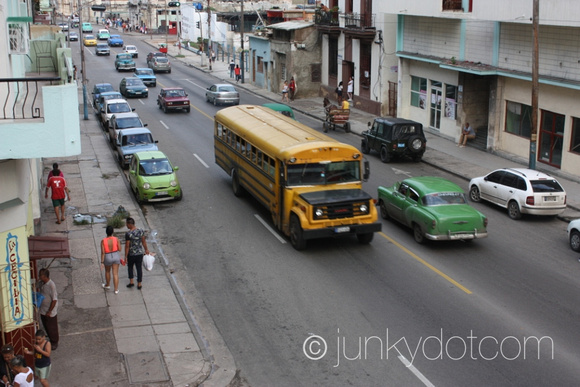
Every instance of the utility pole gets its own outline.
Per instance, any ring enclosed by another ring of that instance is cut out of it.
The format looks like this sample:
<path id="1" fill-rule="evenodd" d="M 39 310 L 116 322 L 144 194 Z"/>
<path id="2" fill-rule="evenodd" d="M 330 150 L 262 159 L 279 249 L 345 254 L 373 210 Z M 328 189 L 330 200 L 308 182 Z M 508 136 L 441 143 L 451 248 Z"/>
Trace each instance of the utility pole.
<path id="1" fill-rule="evenodd" d="M 208 47 L 209 67 L 210 72 L 212 69 L 212 52 L 211 31 L 211 13 L 210 0 L 207 0 L 208 4 L 207 6 L 208 24 Z"/>
<path id="2" fill-rule="evenodd" d="M 538 42 L 539 24 L 539 0 L 533 0 L 533 11 L 532 20 L 533 40 L 532 63 L 532 116 L 531 114 L 532 125 L 530 139 L 529 162 L 529 168 L 534 170 L 536 165 L 537 143 L 538 119 L 538 105 L 539 83 L 539 46 Z"/>
<path id="3" fill-rule="evenodd" d="M 240 28 L 241 32 L 241 56 L 240 60 L 241 68 L 241 79 L 243 85 L 245 83 L 244 78 L 245 71 L 244 58 L 244 0 L 241 0 L 241 24 Z"/>
<path id="4" fill-rule="evenodd" d="M 79 41 L 80 45 L 81 63 L 81 75 L 83 95 L 83 117 L 84 121 L 89 119 L 88 114 L 87 97 L 86 82 L 86 71 L 85 64 L 84 49 L 82 27 L 82 13 L 83 9 L 81 8 L 81 4 L 80 0 L 78 0 L 79 14 L 79 27 L 81 31 L 81 35 Z"/>

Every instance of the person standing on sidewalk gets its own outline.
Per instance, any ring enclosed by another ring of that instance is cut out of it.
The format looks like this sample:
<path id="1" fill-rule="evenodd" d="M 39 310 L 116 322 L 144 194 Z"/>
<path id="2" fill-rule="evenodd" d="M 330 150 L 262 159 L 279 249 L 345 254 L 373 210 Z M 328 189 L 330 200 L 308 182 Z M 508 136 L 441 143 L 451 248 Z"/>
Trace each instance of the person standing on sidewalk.
<path id="1" fill-rule="evenodd" d="M 352 101 L 354 90 L 354 83 L 353 78 L 354 77 L 350 76 L 347 86 L 347 99 L 350 101 Z"/>
<path id="2" fill-rule="evenodd" d="M 239 66 L 240 65 L 236 65 L 234 72 L 235 72 L 236 79 L 236 83 L 238 83 L 241 78 L 241 70 Z"/>
<path id="3" fill-rule="evenodd" d="M 0 362 L 0 380 L 7 386 L 12 385 L 14 378 L 15 374 L 11 368 L 10 361 L 15 357 L 14 352 L 14 347 L 9 344 L 5 344 L 0 350 L 2 356 L 2 360 Z"/>
<path id="4" fill-rule="evenodd" d="M 39 270 L 39 291 L 44 297 L 39 309 L 42 323 L 50 339 L 52 350 L 56 350 L 59 342 L 59 332 L 57 316 L 58 304 L 58 297 L 55 283 L 50 278 L 50 273 L 48 269 L 44 268 Z"/>
<path id="5" fill-rule="evenodd" d="M 40 382 L 43 387 L 49 387 L 50 385 L 47 379 L 50 375 L 51 367 L 51 361 L 50 357 L 51 353 L 51 343 L 46 340 L 46 333 L 42 330 L 37 330 L 35 337 L 34 351 L 25 348 L 24 351 L 27 355 L 34 355 L 35 365 L 34 376 L 41 381 Z"/>
<path id="6" fill-rule="evenodd" d="M 295 79 L 294 81 L 294 77 L 291 77 L 291 79 L 289 85 L 288 84 L 289 90 L 289 95 L 290 101 L 294 101 L 294 99 L 295 93 L 297 89 Z"/>
<path id="7" fill-rule="evenodd" d="M 105 290 L 110 289 L 111 271 L 113 272 L 113 282 L 115 295 L 119 292 L 118 288 L 119 280 L 118 273 L 120 261 L 121 247 L 119 239 L 113 235 L 114 228 L 110 225 L 106 227 L 106 235 L 108 236 L 101 241 L 101 266 L 104 266 L 106 283 L 102 285 Z"/>
<path id="8" fill-rule="evenodd" d="M 64 174 L 59 170 L 59 166 L 57 162 L 53 163 L 53 169 L 49 172 L 47 180 L 47 184 L 48 186 L 48 182 L 53 175 L 54 177 L 56 172 L 57 174 L 56 176 L 64 177 Z"/>
<path id="9" fill-rule="evenodd" d="M 61 174 L 60 170 L 58 169 L 53 169 L 52 173 L 53 175 L 49 177 L 45 191 L 45 198 L 48 198 L 48 193 L 49 187 L 51 190 L 51 197 L 57 220 L 56 223 L 59 224 L 63 221 L 65 221 L 65 199 L 68 194 L 68 196 L 70 201 L 70 193 L 69 189 L 66 184 L 66 180 L 64 178 Z"/>
<path id="10" fill-rule="evenodd" d="M 230 78 L 234 78 L 235 73 L 235 67 L 236 67 L 233 59 L 232 59 L 229 64 L 230 74 Z"/>
<path id="11" fill-rule="evenodd" d="M 126 220 L 126 225 L 129 230 L 125 235 L 125 254 L 128 270 L 128 275 L 130 282 L 126 287 L 130 288 L 134 286 L 134 277 L 133 266 L 135 266 L 137 273 L 137 288 L 141 290 L 142 286 L 143 254 L 149 254 L 149 252 L 146 241 L 144 230 L 136 228 L 134 219 L 129 216 Z"/>
<path id="12" fill-rule="evenodd" d="M 288 81 L 285 80 L 282 87 L 282 102 L 287 101 L 285 102 L 289 102 L 288 98 L 289 88 Z"/>
<path id="13" fill-rule="evenodd" d="M 11 368 L 15 371 L 16 375 L 13 383 L 13 387 L 34 387 L 34 375 L 32 369 L 26 366 L 24 356 L 20 355 L 15 357 L 11 361 Z"/>

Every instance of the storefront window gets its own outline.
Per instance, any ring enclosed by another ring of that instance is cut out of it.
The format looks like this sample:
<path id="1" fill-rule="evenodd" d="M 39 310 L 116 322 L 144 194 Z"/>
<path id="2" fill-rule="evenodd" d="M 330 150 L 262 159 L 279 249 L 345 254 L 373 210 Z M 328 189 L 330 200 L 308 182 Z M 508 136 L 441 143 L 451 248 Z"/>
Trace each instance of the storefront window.
<path id="1" fill-rule="evenodd" d="M 507 102 L 505 131 L 513 134 L 527 138 L 530 138 L 532 125 L 531 120 L 531 114 L 532 110 L 530 106 L 514 102 L 508 101 Z"/>
<path id="2" fill-rule="evenodd" d="M 417 107 L 424 109 L 426 108 L 427 79 L 423 78 L 412 76 L 411 87 L 411 105 Z"/>
<path id="3" fill-rule="evenodd" d="M 445 92 L 445 117 L 452 119 L 455 119 L 456 115 L 457 95 L 457 86 L 451 85 L 446 85 Z"/>
<path id="4" fill-rule="evenodd" d="M 580 118 L 573 118 L 571 140 L 570 151 L 577 154 L 580 154 Z"/>
<path id="5" fill-rule="evenodd" d="M 560 167 L 562 158 L 563 138 L 565 119 L 564 115 L 548 111 L 542 110 L 540 127 L 539 148 L 539 155 L 538 160 L 557 167 Z"/>

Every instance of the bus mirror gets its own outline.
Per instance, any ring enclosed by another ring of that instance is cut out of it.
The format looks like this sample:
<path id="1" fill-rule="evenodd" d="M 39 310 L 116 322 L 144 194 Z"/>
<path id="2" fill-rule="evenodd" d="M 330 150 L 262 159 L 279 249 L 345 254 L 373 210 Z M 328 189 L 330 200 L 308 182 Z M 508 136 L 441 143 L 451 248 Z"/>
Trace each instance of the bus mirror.
<path id="1" fill-rule="evenodd" d="M 370 176 L 370 164 L 368 160 L 364 160 L 364 168 L 363 181 L 368 181 L 368 180 Z"/>

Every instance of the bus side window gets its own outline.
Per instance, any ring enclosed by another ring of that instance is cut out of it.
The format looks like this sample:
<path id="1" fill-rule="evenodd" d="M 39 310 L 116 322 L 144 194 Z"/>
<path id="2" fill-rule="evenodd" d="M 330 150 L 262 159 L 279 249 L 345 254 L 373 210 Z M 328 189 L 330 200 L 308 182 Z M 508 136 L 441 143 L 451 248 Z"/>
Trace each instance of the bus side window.
<path id="1" fill-rule="evenodd" d="M 241 139 L 240 137 L 236 135 L 235 137 L 236 143 L 236 148 L 239 153 L 241 150 Z"/>
<path id="2" fill-rule="evenodd" d="M 256 163 L 256 154 L 257 150 L 253 145 L 251 148 L 251 161 L 255 163 Z"/>
<path id="3" fill-rule="evenodd" d="M 257 155 L 257 164 L 261 169 L 262 167 L 262 160 L 263 156 L 262 152 L 258 150 Z"/>
<path id="4" fill-rule="evenodd" d="M 269 173 L 272 177 L 275 177 L 275 160 L 271 158 L 270 158 L 269 162 L 270 166 Z"/>
<path id="5" fill-rule="evenodd" d="M 242 155 L 246 155 L 246 141 L 243 139 L 241 139 L 241 151 Z"/>
<path id="6" fill-rule="evenodd" d="M 217 125 L 217 129 L 216 134 L 218 138 L 221 138 L 223 135 L 223 129 L 222 125 L 218 123 Z"/>

